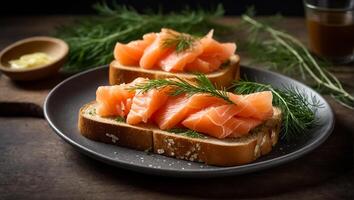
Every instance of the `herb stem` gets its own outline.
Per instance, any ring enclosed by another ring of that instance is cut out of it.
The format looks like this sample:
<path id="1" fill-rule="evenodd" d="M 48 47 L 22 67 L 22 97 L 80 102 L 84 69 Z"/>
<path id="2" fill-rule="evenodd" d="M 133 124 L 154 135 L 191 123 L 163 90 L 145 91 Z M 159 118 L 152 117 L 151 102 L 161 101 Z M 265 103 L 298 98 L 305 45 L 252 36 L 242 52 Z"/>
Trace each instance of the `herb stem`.
<path id="1" fill-rule="evenodd" d="M 189 83 L 189 82 L 178 77 L 175 77 L 175 79 L 152 79 L 140 84 L 135 85 L 134 87 L 128 88 L 134 90 L 139 90 L 143 93 L 153 89 L 159 89 L 167 87 L 172 87 L 170 94 L 173 96 L 177 96 L 183 94 L 187 94 L 191 95 L 201 93 L 208 94 L 215 97 L 220 98 L 224 100 L 229 103 L 234 104 L 234 102 L 230 99 L 228 94 L 225 89 L 217 89 L 209 79 L 204 75 L 201 74 L 196 76 L 196 84 Z"/>
<path id="2" fill-rule="evenodd" d="M 305 77 L 304 69 L 308 74 L 318 85 L 326 88 L 332 92 L 332 97 L 343 105 L 353 109 L 354 97 L 344 90 L 342 85 L 338 79 L 332 74 L 327 70 L 319 65 L 314 58 L 303 44 L 295 38 L 283 32 L 274 29 L 253 19 L 247 15 L 243 15 L 242 19 L 260 30 L 264 30 L 269 33 L 273 40 L 282 46 L 297 59 L 300 69 L 303 80 Z M 256 38 L 250 38 L 251 42 L 255 42 Z M 264 45 L 267 45 L 266 42 L 263 42 Z M 317 72 L 317 74 L 314 73 Z"/>
<path id="3" fill-rule="evenodd" d="M 310 60 L 314 66 L 315 66 L 317 70 L 321 75 L 330 85 L 335 86 L 332 83 L 324 73 L 324 70 L 326 69 L 321 69 L 317 62 L 314 59 L 305 46 L 300 42 L 296 39 L 289 35 L 283 33 L 279 31 L 273 29 L 274 32 L 283 37 L 288 39 L 296 44 L 304 51 L 306 55 Z"/>

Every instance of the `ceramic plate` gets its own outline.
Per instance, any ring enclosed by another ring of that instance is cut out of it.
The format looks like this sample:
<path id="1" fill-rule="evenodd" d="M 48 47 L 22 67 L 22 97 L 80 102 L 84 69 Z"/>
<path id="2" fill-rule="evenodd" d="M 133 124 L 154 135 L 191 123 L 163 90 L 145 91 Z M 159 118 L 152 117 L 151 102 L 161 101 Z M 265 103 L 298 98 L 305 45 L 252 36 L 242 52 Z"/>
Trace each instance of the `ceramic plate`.
<path id="1" fill-rule="evenodd" d="M 67 142 L 83 153 L 93 158 L 115 166 L 143 173 L 167 176 L 184 177 L 211 177 L 233 175 L 247 173 L 272 167 L 291 161 L 300 157 L 313 150 L 326 140 L 332 131 L 334 124 L 334 118 L 333 113 L 330 107 L 323 97 L 313 90 L 305 85 L 290 78 L 273 72 L 241 66 L 241 77 L 246 76 L 250 80 L 255 80 L 263 83 L 267 83 L 279 88 L 291 85 L 303 90 L 307 95 L 314 96 L 322 105 L 315 114 L 319 124 L 314 129 L 309 131 L 308 137 L 289 143 L 281 140 L 275 147 L 270 154 L 264 156 L 252 163 L 240 166 L 228 167 L 217 167 L 194 162 L 190 162 L 176 159 L 154 154 L 148 154 L 144 152 L 93 141 L 81 136 L 77 128 L 78 114 L 80 107 L 86 103 L 94 100 L 97 87 L 103 85 L 108 85 L 108 66 L 103 66 L 78 74 L 67 79 L 58 85 L 51 91 L 46 99 L 44 107 L 45 112 L 45 116 L 50 125 L 59 136 Z"/>

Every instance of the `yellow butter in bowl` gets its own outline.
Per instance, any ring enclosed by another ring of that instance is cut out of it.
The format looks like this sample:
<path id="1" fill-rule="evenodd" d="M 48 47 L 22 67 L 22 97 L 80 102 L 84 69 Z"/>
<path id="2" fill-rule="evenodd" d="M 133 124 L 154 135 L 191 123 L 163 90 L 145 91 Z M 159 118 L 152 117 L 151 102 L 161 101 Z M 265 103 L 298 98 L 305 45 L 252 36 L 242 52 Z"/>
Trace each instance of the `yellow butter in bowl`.
<path id="1" fill-rule="evenodd" d="M 14 60 L 10 60 L 9 62 L 11 66 L 11 68 L 16 69 L 23 69 L 41 66 L 48 64 L 51 62 L 52 62 L 53 58 L 48 55 L 48 54 L 40 52 L 36 52 L 34 53 L 22 55 L 19 59 Z"/>

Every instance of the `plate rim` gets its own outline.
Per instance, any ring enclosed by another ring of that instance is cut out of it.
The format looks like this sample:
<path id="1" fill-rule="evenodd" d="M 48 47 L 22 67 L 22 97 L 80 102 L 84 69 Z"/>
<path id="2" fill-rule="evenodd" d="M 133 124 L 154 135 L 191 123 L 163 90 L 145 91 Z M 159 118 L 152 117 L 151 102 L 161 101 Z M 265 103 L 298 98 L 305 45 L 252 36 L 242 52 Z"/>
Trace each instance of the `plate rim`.
<path id="1" fill-rule="evenodd" d="M 238 166 L 214 168 L 194 169 L 177 170 L 173 169 L 164 169 L 132 164 L 118 159 L 113 159 L 90 149 L 73 140 L 55 126 L 53 121 L 50 118 L 48 112 L 48 104 L 56 90 L 75 78 L 82 76 L 93 71 L 103 70 L 104 68 L 108 68 L 108 65 L 103 65 L 76 74 L 67 78 L 55 86 L 48 94 L 44 103 L 44 115 L 46 120 L 50 126 L 58 136 L 71 145 L 80 152 L 104 163 L 125 169 L 141 173 L 163 176 L 176 177 L 189 177 L 199 178 L 218 177 L 223 176 L 244 174 L 267 169 L 281 165 L 297 159 L 309 153 L 318 147 L 332 134 L 335 123 L 333 110 L 327 101 L 319 93 L 308 86 L 292 78 L 276 72 L 264 69 L 263 69 L 241 65 L 241 68 L 245 68 L 271 74 L 271 75 L 289 79 L 294 82 L 309 90 L 313 93 L 320 97 L 322 101 L 328 109 L 330 114 L 329 119 L 330 123 L 320 136 L 319 136 L 312 142 L 297 150 L 271 159 L 258 162 L 254 162 Z"/>

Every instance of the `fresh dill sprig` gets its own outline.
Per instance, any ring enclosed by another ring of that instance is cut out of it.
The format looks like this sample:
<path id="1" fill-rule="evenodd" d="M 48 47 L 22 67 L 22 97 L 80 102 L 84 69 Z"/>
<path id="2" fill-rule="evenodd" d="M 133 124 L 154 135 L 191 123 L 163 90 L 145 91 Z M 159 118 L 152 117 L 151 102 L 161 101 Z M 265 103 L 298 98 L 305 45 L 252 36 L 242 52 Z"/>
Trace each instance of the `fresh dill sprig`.
<path id="1" fill-rule="evenodd" d="M 287 140 L 299 138 L 303 134 L 308 132 L 308 130 L 316 124 L 315 113 L 317 108 L 321 106 L 317 100 L 313 97 L 309 98 L 305 93 L 294 87 L 285 87 L 281 89 L 277 89 L 272 87 L 271 85 L 248 81 L 239 81 L 234 83 L 232 87 L 235 93 L 240 94 L 248 94 L 256 92 L 267 91 L 271 91 L 273 95 L 273 106 L 279 107 L 282 112 L 282 138 Z"/>
<path id="2" fill-rule="evenodd" d="M 160 32 L 161 28 L 169 28 L 181 32 L 190 33 L 194 35 L 203 35 L 211 29 L 215 29 L 219 33 L 224 33 L 229 32 L 231 28 L 216 22 L 215 20 L 223 15 L 224 11 L 220 4 L 215 10 L 209 11 L 201 9 L 192 10 L 187 8 L 177 13 L 162 14 L 162 12 L 148 12 L 140 13 L 130 7 L 115 5 L 109 6 L 105 3 L 100 3 L 93 6 L 99 15 L 87 18 L 81 18 L 72 24 L 58 27 L 55 36 L 63 39 L 69 44 L 70 48 L 68 60 L 63 70 L 67 72 L 76 72 L 84 70 L 109 63 L 113 60 L 113 51 L 114 47 L 117 42 L 126 43 L 141 38 L 145 33 L 152 32 Z M 181 43 L 181 49 L 186 48 Z"/>
<path id="3" fill-rule="evenodd" d="M 206 76 L 202 74 L 198 74 L 195 79 L 196 84 L 187 81 L 181 78 L 177 77 L 173 79 L 155 79 L 147 80 L 146 82 L 137 84 L 129 89 L 136 90 L 140 90 L 141 93 L 147 92 L 153 89 L 159 89 L 167 87 L 171 87 L 170 95 L 177 96 L 183 94 L 194 95 L 192 94 L 203 93 L 208 94 L 211 96 L 217 97 L 222 99 L 229 103 L 235 103 L 230 100 L 228 95 L 226 89 L 217 89 L 213 84 Z"/>
<path id="4" fill-rule="evenodd" d="M 298 40 L 292 36 L 284 32 L 272 28 L 269 24 L 258 21 L 247 15 L 242 16 L 243 23 L 248 25 L 248 40 L 247 45 L 244 45 L 246 50 L 251 56 L 253 60 L 259 63 L 264 63 L 271 68 L 278 70 L 289 75 L 298 75 L 305 81 L 309 80 L 316 84 L 315 89 L 320 89 L 321 93 L 328 93 L 338 102 L 347 107 L 353 109 L 354 107 L 354 96 L 348 93 L 343 87 L 339 80 L 330 72 L 326 69 L 327 63 L 312 56 L 306 47 Z"/>
<path id="5" fill-rule="evenodd" d="M 173 128 L 166 131 L 168 131 L 169 132 L 184 136 L 190 137 L 193 138 L 207 138 L 206 136 L 200 133 L 190 129 L 182 128 Z"/>
<path id="6" fill-rule="evenodd" d="M 113 119 L 117 122 L 126 122 L 126 119 L 123 117 L 119 116 Z"/>
<path id="7" fill-rule="evenodd" d="M 193 36 L 189 34 L 183 33 L 179 33 L 172 31 L 167 31 L 168 37 L 162 41 L 162 47 L 165 48 L 174 48 L 177 54 L 187 50 L 191 48 L 197 40 L 197 37 Z"/>

